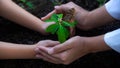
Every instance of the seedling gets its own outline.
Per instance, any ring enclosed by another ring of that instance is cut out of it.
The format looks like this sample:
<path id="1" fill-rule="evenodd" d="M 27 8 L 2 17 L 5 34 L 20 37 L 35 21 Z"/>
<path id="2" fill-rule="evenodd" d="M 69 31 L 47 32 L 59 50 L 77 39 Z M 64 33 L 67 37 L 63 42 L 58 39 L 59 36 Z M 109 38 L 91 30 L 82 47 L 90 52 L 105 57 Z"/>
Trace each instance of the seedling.
<path id="1" fill-rule="evenodd" d="M 35 7 L 31 1 L 25 0 L 18 0 L 24 4 L 23 6 L 22 4 L 23 8 L 25 4 L 25 6 L 26 6 L 30 9 L 34 9 Z"/>
<path id="2" fill-rule="evenodd" d="M 68 28 L 74 28 L 76 24 L 76 22 L 74 21 L 70 21 L 71 19 L 70 14 L 68 17 L 66 13 L 65 16 L 62 14 L 53 14 L 50 19 L 46 20 L 46 22 L 54 22 L 56 23 L 49 26 L 48 27 L 46 30 L 46 32 L 50 32 L 52 34 L 57 34 L 58 38 L 58 39 L 60 42 L 61 43 L 65 42 L 70 36 L 70 32 Z M 67 21 L 68 19 L 69 17 L 69 21 Z M 72 14 L 71 13 L 71 15 L 72 15 Z M 65 18 L 66 18 L 66 19 L 65 20 Z"/>

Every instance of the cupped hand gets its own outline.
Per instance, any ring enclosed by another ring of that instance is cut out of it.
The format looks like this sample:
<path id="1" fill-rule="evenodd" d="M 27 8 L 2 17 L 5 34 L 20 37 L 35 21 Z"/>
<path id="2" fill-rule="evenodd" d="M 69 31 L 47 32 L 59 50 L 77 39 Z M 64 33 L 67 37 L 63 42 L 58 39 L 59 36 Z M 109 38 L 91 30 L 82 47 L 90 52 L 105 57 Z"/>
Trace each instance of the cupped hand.
<path id="1" fill-rule="evenodd" d="M 35 51 L 43 55 L 41 56 L 45 56 L 41 58 L 43 59 L 47 59 L 45 58 L 50 56 L 59 59 L 57 62 L 60 62 L 60 64 L 69 64 L 83 56 L 89 53 L 89 48 L 83 43 L 85 43 L 84 38 L 77 36 L 75 37 L 74 37 L 65 42 L 61 44 L 55 45 L 51 47 L 52 46 L 46 46 L 48 47 L 44 46 L 39 46 L 37 51 Z M 46 53 L 47 55 L 42 54 L 42 53 Z M 52 59 L 48 60 L 46 61 L 51 61 Z M 48 54 L 49 56 L 47 56 Z"/>

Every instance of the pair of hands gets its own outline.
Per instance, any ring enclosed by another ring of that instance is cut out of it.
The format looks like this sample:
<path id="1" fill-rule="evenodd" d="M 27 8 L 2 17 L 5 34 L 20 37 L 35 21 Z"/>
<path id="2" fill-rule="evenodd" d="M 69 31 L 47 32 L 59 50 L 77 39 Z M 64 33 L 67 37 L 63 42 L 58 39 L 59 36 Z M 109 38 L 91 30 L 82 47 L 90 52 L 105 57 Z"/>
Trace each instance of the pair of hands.
<path id="1" fill-rule="evenodd" d="M 65 64 L 65 65 L 69 64 L 83 56 L 89 53 L 90 51 L 88 47 L 86 46 L 85 46 L 84 42 L 85 44 L 85 39 L 84 37 L 76 36 L 72 38 L 61 44 L 57 41 L 48 40 L 44 41 L 40 41 L 37 45 L 37 47 L 35 49 L 36 54 L 36 58 L 43 59 L 45 61 L 46 61 L 56 64 Z"/>
<path id="2" fill-rule="evenodd" d="M 44 20 L 42 21 L 49 19 L 50 18 L 52 14 L 56 13 L 60 14 L 58 13 L 62 13 L 65 14 L 65 12 L 70 10 L 72 8 L 76 9 L 75 10 L 74 16 L 74 20 L 76 20 L 78 22 L 77 27 L 81 29 L 85 29 L 84 28 L 82 25 L 84 21 L 84 20 L 86 17 L 88 13 L 89 12 L 85 10 L 79 6 L 72 2 L 68 2 L 70 3 L 59 5 L 61 6 L 56 6 L 54 7 L 55 9 L 44 17 L 41 18 L 41 20 Z M 43 30 L 45 31 L 45 29 L 50 25 L 55 23 L 53 22 L 49 23 L 44 23 L 42 26 Z M 70 29 L 70 33 L 73 37 L 74 33 L 72 30 L 71 31 Z"/>
<path id="3" fill-rule="evenodd" d="M 61 44 L 57 41 L 53 41 L 49 40 L 39 42 L 37 45 L 38 45 L 35 50 L 36 54 L 37 54 L 36 57 L 52 63 L 59 64 L 69 64 L 79 58 L 89 53 L 89 48 L 87 48 L 84 44 L 84 38 L 79 36 L 76 36 L 72 38 Z M 77 17 L 79 13 L 79 12 L 82 8 L 78 6 L 72 2 L 69 2 L 69 3 L 61 5 L 62 6 L 55 6 L 55 10 L 54 10 L 44 17 L 40 18 L 43 20 L 49 19 L 53 13 L 63 13 L 64 15 L 64 12 L 72 8 L 75 8 L 75 18 L 74 16 L 75 20 L 79 21 L 78 20 Z M 47 24 L 47 26 L 49 25 L 51 24 Z M 78 25 L 79 27 L 79 22 Z"/>

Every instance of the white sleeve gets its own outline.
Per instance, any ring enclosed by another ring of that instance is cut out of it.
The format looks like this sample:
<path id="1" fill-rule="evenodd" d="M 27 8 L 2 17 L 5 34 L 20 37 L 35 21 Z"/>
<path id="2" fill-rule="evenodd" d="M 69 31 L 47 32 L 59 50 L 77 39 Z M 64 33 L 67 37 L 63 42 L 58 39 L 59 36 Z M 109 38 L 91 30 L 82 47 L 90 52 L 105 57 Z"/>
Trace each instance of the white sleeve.
<path id="1" fill-rule="evenodd" d="M 120 0 L 111 0 L 105 4 L 106 9 L 109 14 L 114 18 L 118 20 L 120 20 Z"/>
<path id="2" fill-rule="evenodd" d="M 114 50 L 120 53 L 120 28 L 116 30 L 105 34 L 104 39 L 105 43 Z"/>

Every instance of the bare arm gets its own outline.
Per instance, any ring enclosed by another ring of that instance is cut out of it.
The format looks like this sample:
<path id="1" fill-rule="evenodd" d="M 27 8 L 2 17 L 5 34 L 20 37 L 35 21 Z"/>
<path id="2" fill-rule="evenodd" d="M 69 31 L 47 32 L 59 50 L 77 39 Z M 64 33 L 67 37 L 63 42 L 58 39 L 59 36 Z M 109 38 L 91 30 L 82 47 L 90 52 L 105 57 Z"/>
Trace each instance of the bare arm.
<path id="1" fill-rule="evenodd" d="M 31 59 L 35 58 L 35 54 L 34 49 L 36 46 L 37 45 L 30 45 L 16 44 L 10 43 L 0 42 L 0 59 Z"/>
<path id="2" fill-rule="evenodd" d="M 76 18 L 76 19 L 79 23 L 78 24 L 78 28 L 81 28 L 86 30 L 94 28 L 99 26 L 104 25 L 113 21 L 115 21 L 115 19 L 111 16 L 109 14 L 106 10 L 105 6 L 103 6 L 101 7 L 96 9 L 92 11 L 87 11 L 81 8 L 80 9 L 77 14 L 75 18 Z"/>
<path id="3" fill-rule="evenodd" d="M 56 45 L 51 48 L 51 46 L 43 46 L 37 47 L 40 49 L 36 50 L 37 54 L 37 55 L 41 54 L 43 56 L 37 56 L 39 57 L 37 58 L 41 58 L 47 61 L 55 63 L 53 58 L 58 58 L 56 59 L 62 60 L 57 62 L 64 64 L 69 64 L 78 59 L 90 53 L 100 52 L 109 50 L 113 50 L 108 46 L 107 45 L 104 41 L 104 35 L 100 35 L 102 36 L 90 37 L 84 37 L 76 36 L 72 38 L 71 38 L 65 42 L 61 44 L 57 45 Z M 50 59 L 48 59 L 46 58 L 50 58 L 48 57 L 54 57 Z M 49 55 L 46 55 L 47 54 Z"/>
<path id="4" fill-rule="evenodd" d="M 35 49 L 37 46 L 51 46 L 59 44 L 59 42 L 58 41 L 46 40 L 42 40 L 44 41 L 40 41 L 37 43 L 32 45 L 18 44 L 8 43 L 4 42 L 0 42 L 0 59 L 35 59 L 35 54 L 36 56 Z"/>
<path id="5" fill-rule="evenodd" d="M 34 30 L 40 32 L 44 34 L 45 33 L 44 31 L 44 27 L 43 24 L 45 23 L 38 18 L 26 11 L 17 5 L 11 0 L 0 0 L 0 16 L 4 17 L 10 20 L 15 22 L 16 23 L 26 27 Z"/>
<path id="6" fill-rule="evenodd" d="M 86 37 L 84 38 L 85 42 L 84 41 L 85 45 L 86 48 L 84 49 L 89 49 L 87 50 L 91 53 L 104 51 L 109 50 L 113 50 L 105 43 L 104 39 L 104 35 L 99 35 L 101 36 L 91 37 Z"/>

